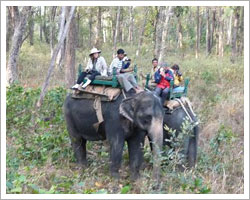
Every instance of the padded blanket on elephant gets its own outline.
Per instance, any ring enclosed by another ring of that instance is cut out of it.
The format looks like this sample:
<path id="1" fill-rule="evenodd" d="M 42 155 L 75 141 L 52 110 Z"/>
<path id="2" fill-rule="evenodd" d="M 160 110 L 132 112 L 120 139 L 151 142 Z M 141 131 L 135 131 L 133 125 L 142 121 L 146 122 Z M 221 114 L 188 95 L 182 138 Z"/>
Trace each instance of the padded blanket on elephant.
<path id="1" fill-rule="evenodd" d="M 72 98 L 94 99 L 98 96 L 100 97 L 101 101 L 112 101 L 116 100 L 116 98 L 120 95 L 121 91 L 122 90 L 118 88 L 114 88 L 105 86 L 91 85 L 90 85 L 85 88 L 86 89 L 74 90 L 74 92 L 72 94 Z"/>
<path id="2" fill-rule="evenodd" d="M 172 100 L 168 101 L 165 101 L 164 106 L 170 109 L 171 110 L 172 110 L 180 106 L 181 106 L 180 102 L 176 100 Z M 190 104 L 191 106 L 190 100 L 186 97 L 181 97 L 180 99 L 184 106 L 185 105 Z"/>

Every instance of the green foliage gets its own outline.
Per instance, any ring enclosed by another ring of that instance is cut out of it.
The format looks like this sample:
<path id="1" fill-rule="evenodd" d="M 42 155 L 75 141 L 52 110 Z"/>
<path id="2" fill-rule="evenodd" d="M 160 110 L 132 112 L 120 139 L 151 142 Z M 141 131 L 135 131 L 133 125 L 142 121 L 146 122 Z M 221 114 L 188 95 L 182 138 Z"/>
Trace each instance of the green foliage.
<path id="1" fill-rule="evenodd" d="M 49 159 L 54 164 L 58 162 L 62 159 L 67 159 L 71 160 L 73 157 L 71 149 L 69 146 L 70 141 L 64 123 L 62 108 L 63 102 L 66 95 L 65 89 L 59 87 L 49 91 L 40 110 L 35 111 L 35 102 L 38 100 L 40 89 L 33 89 L 29 88 L 25 89 L 18 85 L 13 85 L 7 89 L 7 137 L 13 142 L 12 146 L 7 146 L 7 167 L 11 170 L 7 173 L 8 191 L 17 193 L 20 192 L 20 186 L 24 184 L 26 179 L 23 175 L 19 175 L 17 171 L 20 166 L 25 166 L 28 171 L 35 166 L 44 165 Z"/>
<path id="2" fill-rule="evenodd" d="M 213 149 L 216 154 L 221 153 L 219 150 L 221 147 L 221 146 L 225 145 L 229 146 L 236 140 L 235 133 L 233 133 L 231 128 L 227 127 L 224 126 L 226 125 L 221 125 L 216 135 L 212 139 L 210 142 L 210 145 L 212 149 Z"/>
<path id="3" fill-rule="evenodd" d="M 201 76 L 202 76 L 202 79 L 206 82 L 204 83 L 209 84 L 213 83 L 214 79 L 215 81 L 215 77 L 214 74 L 210 71 L 204 71 Z"/>
<path id="4" fill-rule="evenodd" d="M 120 193 L 122 194 L 126 194 L 129 193 L 130 189 L 131 191 L 131 186 L 129 185 L 127 185 L 122 188 Z"/>

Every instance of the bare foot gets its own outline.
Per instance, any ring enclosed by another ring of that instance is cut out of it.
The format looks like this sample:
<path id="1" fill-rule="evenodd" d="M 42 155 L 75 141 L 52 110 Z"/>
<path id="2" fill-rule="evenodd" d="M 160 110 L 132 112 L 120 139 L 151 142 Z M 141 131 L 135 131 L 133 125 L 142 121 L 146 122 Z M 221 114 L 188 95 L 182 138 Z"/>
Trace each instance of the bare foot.
<path id="1" fill-rule="evenodd" d="M 139 92 L 145 91 L 139 87 L 136 88 L 134 88 L 136 92 L 137 93 L 141 93 Z"/>

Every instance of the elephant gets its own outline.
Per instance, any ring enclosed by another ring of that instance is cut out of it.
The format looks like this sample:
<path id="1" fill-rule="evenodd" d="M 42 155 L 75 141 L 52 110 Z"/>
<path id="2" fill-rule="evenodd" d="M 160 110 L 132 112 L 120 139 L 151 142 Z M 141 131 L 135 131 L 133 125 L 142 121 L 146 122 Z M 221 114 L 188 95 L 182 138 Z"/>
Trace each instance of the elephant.
<path id="1" fill-rule="evenodd" d="M 199 131 L 198 120 L 194 113 L 186 106 L 185 107 L 185 108 L 189 114 L 193 122 L 190 125 L 190 133 L 183 138 L 184 139 L 181 153 L 185 156 L 187 163 L 187 167 L 194 167 L 196 163 L 197 155 L 197 150 Z M 163 137 L 163 145 L 167 145 L 171 147 L 175 146 L 170 142 L 170 140 L 171 134 L 169 130 L 171 129 L 176 131 L 175 133 L 177 138 L 177 136 L 182 132 L 182 127 L 183 121 L 184 123 L 187 118 L 189 122 L 190 122 L 189 118 L 184 110 L 181 106 L 179 106 L 171 112 L 166 108 L 164 108 L 164 118 L 163 125 L 167 127 L 164 128 Z"/>
<path id="2" fill-rule="evenodd" d="M 92 125 L 98 121 L 96 115 L 93 105 L 94 100 L 90 99 L 75 99 L 68 95 L 65 100 L 64 105 L 64 114 L 69 135 L 71 140 L 71 144 L 75 154 L 78 164 L 83 165 L 87 165 L 86 153 L 86 141 L 108 140 L 110 147 L 110 172 L 112 177 L 119 178 L 119 169 L 121 165 L 123 149 L 125 141 L 128 143 L 130 174 L 133 181 L 139 177 L 139 172 L 143 159 L 143 149 L 145 136 L 148 135 L 152 140 L 154 144 L 153 149 L 153 159 L 155 160 L 153 168 L 153 176 L 155 179 L 159 179 L 160 167 L 160 156 L 163 140 L 163 110 L 159 98 L 150 92 L 144 91 L 137 94 L 131 95 L 124 93 L 128 96 L 125 100 L 123 95 L 120 95 L 114 102 L 102 102 L 102 112 L 104 120 L 100 125 L 97 131 Z"/>

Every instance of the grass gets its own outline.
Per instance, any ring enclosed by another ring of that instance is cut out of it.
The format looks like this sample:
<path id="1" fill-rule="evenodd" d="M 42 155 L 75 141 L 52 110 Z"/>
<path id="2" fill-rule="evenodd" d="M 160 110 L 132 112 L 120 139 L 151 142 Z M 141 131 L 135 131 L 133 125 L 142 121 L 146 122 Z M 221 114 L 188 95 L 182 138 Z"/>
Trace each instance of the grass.
<path id="1" fill-rule="evenodd" d="M 129 176 L 127 147 L 125 147 L 121 172 L 121 181 L 113 180 L 109 175 L 109 162 L 108 145 L 104 142 L 87 142 L 89 167 L 82 169 L 75 165 L 75 161 L 62 112 L 62 104 L 67 92 L 64 88 L 64 71 L 56 68 L 51 80 L 49 93 L 47 94 L 42 108 L 35 113 L 34 108 L 35 103 L 39 96 L 40 88 L 45 78 L 50 60 L 50 50 L 47 45 L 36 43 L 32 48 L 25 42 L 21 51 L 19 62 L 20 83 L 8 89 L 7 94 L 7 193 L 82 193 L 86 194 L 93 193 L 139 193 L 143 194 L 152 193 L 180 193 L 184 194 L 193 193 L 243 193 L 244 189 L 244 150 L 244 100 L 243 59 L 239 58 L 235 64 L 231 64 L 228 54 L 223 59 L 213 55 L 208 57 L 201 55 L 199 59 L 195 59 L 193 54 L 187 54 L 179 56 L 177 51 L 169 53 L 165 60 L 171 64 L 178 63 L 185 77 L 190 77 L 191 81 L 189 87 L 188 95 L 196 112 L 201 120 L 199 140 L 198 159 L 197 165 L 194 169 L 181 172 L 177 167 L 177 160 L 168 161 L 163 165 L 160 189 L 155 192 L 151 177 L 152 169 L 150 146 L 146 146 L 144 155 L 145 161 L 140 180 L 136 182 L 130 182 Z M 136 59 L 136 64 L 143 73 L 150 71 L 152 56 L 152 47 L 142 46 L 141 57 Z M 76 64 L 86 63 L 89 50 L 77 51 Z M 108 64 L 112 62 L 112 54 L 108 47 L 103 46 L 102 53 Z M 125 46 L 124 48 L 134 62 L 136 46 Z M 52 119 L 46 121 L 48 117 Z"/>

